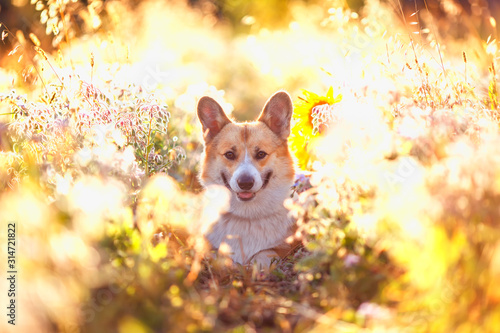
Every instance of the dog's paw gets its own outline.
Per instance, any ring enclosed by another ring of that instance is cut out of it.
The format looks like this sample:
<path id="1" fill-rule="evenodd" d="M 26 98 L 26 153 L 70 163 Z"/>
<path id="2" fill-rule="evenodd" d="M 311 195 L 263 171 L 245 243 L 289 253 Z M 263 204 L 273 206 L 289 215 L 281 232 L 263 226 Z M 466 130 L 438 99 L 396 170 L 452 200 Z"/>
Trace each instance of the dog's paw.
<path id="1" fill-rule="evenodd" d="M 264 250 L 259 252 L 252 257 L 250 261 L 250 264 L 255 264 L 259 270 L 269 271 L 273 259 L 279 259 L 279 255 L 273 250 Z"/>

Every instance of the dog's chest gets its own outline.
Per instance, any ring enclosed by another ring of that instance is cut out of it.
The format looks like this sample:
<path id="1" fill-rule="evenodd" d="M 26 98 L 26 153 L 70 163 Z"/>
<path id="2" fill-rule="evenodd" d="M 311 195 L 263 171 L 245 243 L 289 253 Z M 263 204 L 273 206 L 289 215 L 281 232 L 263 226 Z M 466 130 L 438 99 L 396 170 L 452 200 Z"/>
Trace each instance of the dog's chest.
<path id="1" fill-rule="evenodd" d="M 290 234 L 291 226 L 294 224 L 285 212 L 272 215 L 264 218 L 252 220 L 253 219 L 241 218 L 231 214 L 227 214 L 221 217 L 219 221 L 212 227 L 211 231 L 207 234 L 207 238 L 214 247 L 219 248 L 223 242 L 230 246 L 231 258 L 238 263 L 244 264 L 255 254 L 263 250 L 270 249 L 282 243 Z"/>

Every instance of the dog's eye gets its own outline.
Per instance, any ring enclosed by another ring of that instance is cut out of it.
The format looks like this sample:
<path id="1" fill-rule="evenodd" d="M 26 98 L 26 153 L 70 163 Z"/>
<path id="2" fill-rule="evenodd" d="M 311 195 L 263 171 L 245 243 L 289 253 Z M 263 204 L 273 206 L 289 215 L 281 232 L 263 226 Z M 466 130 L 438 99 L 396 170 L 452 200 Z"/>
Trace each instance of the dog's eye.
<path id="1" fill-rule="evenodd" d="M 267 153 L 263 151 L 259 151 L 256 155 L 256 158 L 260 160 L 261 159 L 265 158 L 268 154 Z"/>
<path id="2" fill-rule="evenodd" d="M 229 151 L 224 154 L 224 155 L 227 159 L 232 160 L 234 160 L 236 157 L 234 153 L 235 152 Z"/>

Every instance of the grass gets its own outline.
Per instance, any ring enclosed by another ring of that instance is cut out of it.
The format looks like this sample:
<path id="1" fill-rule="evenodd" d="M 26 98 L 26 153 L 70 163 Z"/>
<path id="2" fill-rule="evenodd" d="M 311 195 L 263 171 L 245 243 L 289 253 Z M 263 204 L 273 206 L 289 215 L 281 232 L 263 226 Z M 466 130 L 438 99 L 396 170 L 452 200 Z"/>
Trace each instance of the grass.
<path id="1" fill-rule="evenodd" d="M 498 282 L 500 261 L 499 222 L 500 182 L 496 35 L 484 40 L 471 29 L 463 38 L 449 35 L 421 8 L 413 15 L 394 2 L 367 1 L 361 11 L 355 13 L 342 2 L 294 3 L 288 7 L 286 24 L 266 25 L 276 13 L 259 16 L 260 4 L 247 10 L 253 14 L 241 17 L 241 3 L 233 12 L 225 6 L 226 20 L 217 17 L 214 7 L 189 7 L 180 1 L 166 5 L 153 1 L 131 8 L 125 3 L 106 3 L 93 9 L 66 7 L 51 1 L 37 8 L 57 29 L 51 29 L 56 47 L 51 53 L 43 38 L 4 29 L 4 36 L 16 51 L 4 60 L 0 73 L 0 204 L 2 228 L 15 221 L 17 230 L 18 329 L 45 332 L 121 332 L 272 332 L 368 332 L 372 331 L 445 332 L 494 332 L 500 321 Z M 296 182 L 296 196 L 285 203 L 296 220 L 303 245 L 286 259 L 272 263 L 272 273 L 266 276 L 252 267 L 232 266 L 228 258 L 210 252 L 201 234 L 224 208 L 223 192 L 216 188 L 201 190 L 196 177 L 201 149 L 201 128 L 195 114 L 196 100 L 210 94 L 238 119 L 254 119 L 268 95 L 284 87 L 296 100 L 292 146 L 301 168 Z M 82 17 L 84 27 L 78 31 L 70 17 Z M 7 233 L 1 232 L 2 244 L 7 244 Z M 13 331 L 3 319 L 0 328 Z"/>

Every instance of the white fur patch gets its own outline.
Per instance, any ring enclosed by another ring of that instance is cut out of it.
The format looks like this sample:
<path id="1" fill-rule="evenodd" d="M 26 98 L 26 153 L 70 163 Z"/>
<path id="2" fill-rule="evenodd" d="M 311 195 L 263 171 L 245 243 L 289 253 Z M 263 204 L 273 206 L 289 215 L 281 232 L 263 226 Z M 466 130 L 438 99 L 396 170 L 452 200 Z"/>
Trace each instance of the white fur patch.
<path id="1" fill-rule="evenodd" d="M 293 224 L 292 220 L 288 217 L 286 209 L 282 206 L 275 214 L 257 220 L 239 217 L 231 214 L 225 214 L 221 218 L 213 227 L 207 238 L 215 248 L 219 248 L 222 244 L 226 244 L 230 247 L 231 257 L 236 263 L 247 264 L 253 256 L 263 250 L 270 249 L 279 245 L 289 236 L 289 229 Z M 256 258 L 258 262 L 264 266 L 268 265 L 271 262 L 261 262 Z M 265 261 L 265 258 L 260 258 Z"/>
<path id="2" fill-rule="evenodd" d="M 235 262 L 246 265 L 253 256 L 263 250 L 270 249 L 282 243 L 291 233 L 291 228 L 294 223 L 283 204 L 284 200 L 290 195 L 291 184 L 276 183 L 271 179 L 268 186 L 257 194 L 253 201 L 241 202 L 233 195 L 231 199 L 229 212 L 221 216 L 218 222 L 213 225 L 206 237 L 215 248 L 219 248 L 224 243 L 230 247 L 231 257 Z M 266 256 L 257 256 L 253 258 L 263 267 L 268 267 L 271 259 Z"/>

